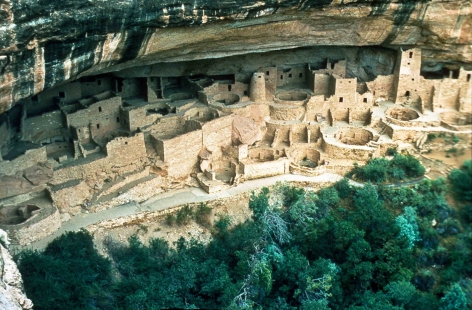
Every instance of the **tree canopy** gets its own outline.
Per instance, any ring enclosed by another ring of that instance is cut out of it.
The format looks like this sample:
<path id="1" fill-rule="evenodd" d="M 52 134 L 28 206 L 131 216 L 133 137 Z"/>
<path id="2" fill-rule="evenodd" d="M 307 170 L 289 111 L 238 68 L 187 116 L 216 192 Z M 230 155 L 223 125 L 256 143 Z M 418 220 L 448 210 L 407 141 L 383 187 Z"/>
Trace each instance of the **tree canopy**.
<path id="1" fill-rule="evenodd" d="M 235 226 L 227 216 L 221 216 L 211 228 L 212 238 L 207 244 L 181 238 L 172 245 L 162 239 L 151 239 L 148 244 L 142 243 L 138 236 L 132 236 L 127 244 L 108 238 L 105 243 L 110 258 L 103 258 L 94 247 L 92 237 L 86 232 L 68 233 L 50 243 L 44 252 L 30 251 L 22 252 L 17 258 L 27 294 L 35 304 L 35 309 L 160 309 L 164 308 L 263 309 L 418 309 L 465 309 L 470 306 L 472 267 L 471 258 L 471 224 L 450 206 L 444 196 L 447 192 L 446 179 L 422 181 L 409 187 L 395 187 L 375 186 L 369 183 L 355 189 L 344 180 L 317 192 L 286 184 L 281 184 L 252 193 L 249 203 L 252 217 Z"/>

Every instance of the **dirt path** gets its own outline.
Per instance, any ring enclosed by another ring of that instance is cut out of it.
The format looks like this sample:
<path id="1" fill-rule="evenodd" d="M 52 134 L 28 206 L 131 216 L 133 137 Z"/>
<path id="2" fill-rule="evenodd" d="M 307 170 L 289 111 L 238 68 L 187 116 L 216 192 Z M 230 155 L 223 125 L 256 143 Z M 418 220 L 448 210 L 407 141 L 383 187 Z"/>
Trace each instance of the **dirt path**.
<path id="1" fill-rule="evenodd" d="M 43 239 L 23 247 L 11 247 L 15 250 L 30 249 L 42 250 L 53 240 L 67 231 L 77 231 L 88 226 L 104 221 L 146 212 L 154 212 L 163 210 L 177 206 L 192 203 L 207 202 L 212 200 L 230 197 L 266 186 L 274 185 L 277 182 L 285 182 L 332 183 L 342 179 L 341 175 L 327 173 L 322 175 L 314 177 L 310 177 L 298 175 L 287 174 L 266 178 L 248 181 L 231 188 L 225 191 L 213 194 L 208 194 L 200 188 L 187 188 L 159 194 L 140 204 L 134 201 L 114 208 L 94 213 L 86 213 L 73 217 L 70 221 L 63 223 L 60 229 L 53 234 Z M 354 181 L 352 185 L 358 185 Z"/>

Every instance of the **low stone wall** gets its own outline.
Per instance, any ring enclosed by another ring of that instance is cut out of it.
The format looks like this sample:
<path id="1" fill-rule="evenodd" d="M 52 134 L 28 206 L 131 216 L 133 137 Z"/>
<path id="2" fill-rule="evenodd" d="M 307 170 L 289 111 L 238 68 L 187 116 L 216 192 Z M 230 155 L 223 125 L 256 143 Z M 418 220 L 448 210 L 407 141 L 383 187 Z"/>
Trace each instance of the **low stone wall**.
<path id="1" fill-rule="evenodd" d="M 35 215 L 22 223 L 14 225 L 0 225 L 0 228 L 6 231 L 13 244 L 21 245 L 23 246 L 44 238 L 52 234 L 61 227 L 60 213 L 54 206 L 49 208 L 41 209 L 41 213 Z"/>
<path id="2" fill-rule="evenodd" d="M 447 129 L 455 131 L 468 131 L 472 130 L 472 125 L 455 125 L 447 123 L 443 121 L 441 121 L 441 126 Z"/>
<path id="3" fill-rule="evenodd" d="M 406 127 L 419 127 L 432 126 L 436 127 L 441 125 L 441 122 L 437 121 L 432 121 L 426 122 L 418 120 L 403 121 L 386 116 L 387 122 L 387 123 L 392 124 L 399 126 Z"/>
<path id="4" fill-rule="evenodd" d="M 244 179 L 248 180 L 278 175 L 284 174 L 289 172 L 289 161 L 286 157 L 278 160 L 265 162 L 257 162 L 247 161 L 241 162 L 241 164 L 244 176 Z"/>
<path id="5" fill-rule="evenodd" d="M 328 154 L 328 158 L 339 159 L 346 159 L 363 161 L 367 161 L 370 157 L 374 150 L 373 148 L 362 146 L 345 145 L 336 141 L 337 142 L 330 143 L 323 139 L 322 148 L 324 152 Z"/>
<path id="6" fill-rule="evenodd" d="M 351 170 L 352 170 L 353 166 L 349 165 L 324 165 L 313 168 L 302 166 L 291 163 L 290 166 L 290 173 L 298 175 L 309 176 L 317 176 L 321 175 L 325 173 L 331 173 L 335 174 L 344 175 Z"/>

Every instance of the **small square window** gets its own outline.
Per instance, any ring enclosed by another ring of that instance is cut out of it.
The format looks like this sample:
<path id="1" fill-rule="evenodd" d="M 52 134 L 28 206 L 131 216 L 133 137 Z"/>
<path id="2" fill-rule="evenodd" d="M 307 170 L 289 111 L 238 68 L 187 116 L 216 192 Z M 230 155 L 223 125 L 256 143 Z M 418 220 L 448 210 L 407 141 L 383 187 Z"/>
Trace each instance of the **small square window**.
<path id="1" fill-rule="evenodd" d="M 367 98 L 363 98 L 363 102 L 366 103 L 367 103 Z"/>

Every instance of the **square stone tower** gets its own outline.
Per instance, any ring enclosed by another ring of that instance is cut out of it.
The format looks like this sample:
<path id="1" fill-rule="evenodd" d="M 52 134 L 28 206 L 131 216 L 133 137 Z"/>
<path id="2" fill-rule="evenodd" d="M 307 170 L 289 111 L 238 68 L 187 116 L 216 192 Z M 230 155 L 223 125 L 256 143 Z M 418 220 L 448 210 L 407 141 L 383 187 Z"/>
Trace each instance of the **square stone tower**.
<path id="1" fill-rule="evenodd" d="M 404 51 L 400 49 L 394 71 L 395 78 L 394 83 L 395 103 L 401 103 L 408 102 L 414 106 L 419 100 L 419 88 L 421 64 L 421 50 L 416 48 Z"/>

